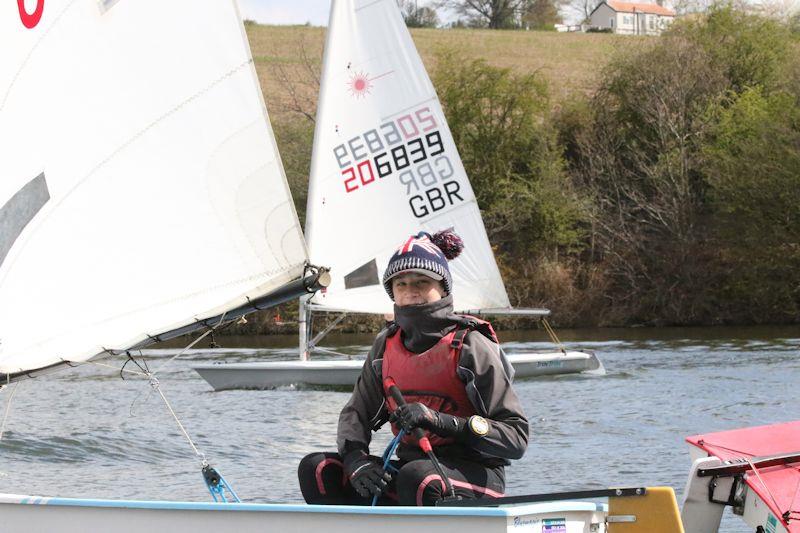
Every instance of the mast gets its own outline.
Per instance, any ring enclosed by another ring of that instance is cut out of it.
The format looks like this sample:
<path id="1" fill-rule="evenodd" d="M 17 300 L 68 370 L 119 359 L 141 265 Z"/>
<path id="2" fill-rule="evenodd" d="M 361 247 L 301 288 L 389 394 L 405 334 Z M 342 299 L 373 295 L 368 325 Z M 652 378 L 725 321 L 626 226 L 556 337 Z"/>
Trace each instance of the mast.
<path id="1" fill-rule="evenodd" d="M 331 60 L 332 39 L 337 0 L 332 0 L 330 10 L 322 61 L 322 71 L 320 77 L 320 91 L 318 96 L 317 107 L 315 118 L 316 122 L 312 146 L 312 155 L 307 196 L 307 203 L 304 230 L 305 239 L 307 243 L 311 241 L 311 236 L 314 231 L 314 217 L 310 215 L 315 207 L 315 190 L 319 185 L 313 177 L 322 171 L 324 164 L 319 147 L 322 143 L 323 129 L 319 123 L 324 114 L 324 88 L 328 85 L 329 70 L 327 66 Z M 305 348 L 301 347 L 301 358 Z M 309 248 L 309 257 L 312 252 Z"/>

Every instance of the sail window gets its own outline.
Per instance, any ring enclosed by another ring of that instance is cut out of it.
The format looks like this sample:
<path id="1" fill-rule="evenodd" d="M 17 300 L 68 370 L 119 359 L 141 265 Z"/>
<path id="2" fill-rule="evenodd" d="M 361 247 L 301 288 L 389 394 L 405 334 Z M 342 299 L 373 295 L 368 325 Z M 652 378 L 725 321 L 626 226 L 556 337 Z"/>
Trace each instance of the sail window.
<path id="1" fill-rule="evenodd" d="M 369 286 L 378 285 L 379 281 L 377 265 L 375 259 L 372 260 L 346 275 L 344 279 L 345 285 L 345 289 L 352 289 Z"/>
<path id="2" fill-rule="evenodd" d="M 28 224 L 50 198 L 44 172 L 25 185 L 10 198 L 0 209 L 0 265 L 21 233 Z"/>

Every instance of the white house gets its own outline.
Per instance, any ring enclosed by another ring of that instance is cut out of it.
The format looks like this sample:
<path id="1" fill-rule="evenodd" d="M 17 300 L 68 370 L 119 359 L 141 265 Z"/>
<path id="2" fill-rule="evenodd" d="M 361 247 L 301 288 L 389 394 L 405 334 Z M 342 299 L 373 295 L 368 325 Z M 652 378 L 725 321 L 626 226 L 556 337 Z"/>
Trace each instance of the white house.
<path id="1" fill-rule="evenodd" d="M 677 13 L 665 7 L 654 3 L 634 3 L 615 0 L 604 0 L 590 13 L 590 23 L 593 28 L 609 28 L 613 33 L 639 35 L 659 35 L 674 19 Z"/>

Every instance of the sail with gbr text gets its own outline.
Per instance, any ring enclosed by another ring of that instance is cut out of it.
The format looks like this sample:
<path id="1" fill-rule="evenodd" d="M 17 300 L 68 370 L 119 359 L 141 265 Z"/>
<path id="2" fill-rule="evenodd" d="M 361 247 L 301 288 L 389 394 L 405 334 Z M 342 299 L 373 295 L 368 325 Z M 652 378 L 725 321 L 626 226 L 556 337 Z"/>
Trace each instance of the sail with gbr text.
<path id="1" fill-rule="evenodd" d="M 0 3 L 0 280 L 0 378 L 65 362 L 85 361 L 108 350 L 123 350 L 150 337 L 224 312 L 300 277 L 307 259 L 306 248 L 282 168 L 237 6 L 232 0 L 21 0 Z"/>
<path id="2" fill-rule="evenodd" d="M 379 281 L 390 257 L 405 238 L 422 230 L 433 232 L 451 227 L 464 239 L 465 251 L 451 263 L 456 309 L 504 308 L 510 305 L 484 227 L 477 204 L 434 89 L 394 0 L 333 0 L 328 30 L 314 142 L 306 224 L 306 235 L 312 260 L 331 266 L 332 283 L 325 293 L 317 293 L 311 303 L 331 309 L 376 313 L 391 312 L 392 304 Z"/>

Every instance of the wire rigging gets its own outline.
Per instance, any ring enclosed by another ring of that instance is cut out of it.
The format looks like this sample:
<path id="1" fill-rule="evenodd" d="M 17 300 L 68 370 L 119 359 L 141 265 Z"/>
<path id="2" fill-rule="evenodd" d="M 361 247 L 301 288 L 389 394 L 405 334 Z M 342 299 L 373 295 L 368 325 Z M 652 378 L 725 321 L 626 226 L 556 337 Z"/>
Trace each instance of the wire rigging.
<path id="1" fill-rule="evenodd" d="M 7 421 L 11 408 L 12 403 L 14 396 L 17 391 L 20 382 L 15 382 L 12 388 L 7 401 L 5 412 L 3 417 L 2 424 L 0 424 L 0 441 L 2 441 Z M 7 378 L 7 385 L 10 385 L 10 378 Z"/>

